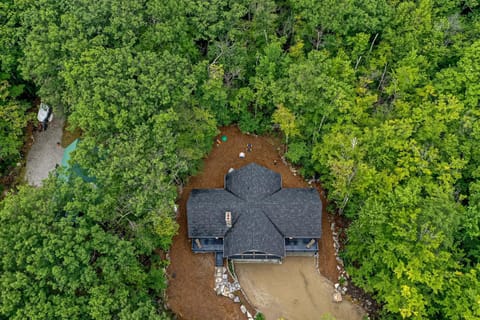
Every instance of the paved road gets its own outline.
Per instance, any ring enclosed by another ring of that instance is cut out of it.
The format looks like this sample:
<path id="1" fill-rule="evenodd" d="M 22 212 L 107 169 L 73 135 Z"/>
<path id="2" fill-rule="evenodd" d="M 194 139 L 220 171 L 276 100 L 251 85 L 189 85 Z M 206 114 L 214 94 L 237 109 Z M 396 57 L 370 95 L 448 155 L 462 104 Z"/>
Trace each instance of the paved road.
<path id="1" fill-rule="evenodd" d="M 55 114 L 46 131 L 34 133 L 34 142 L 27 156 L 26 173 L 26 180 L 30 185 L 39 186 L 41 185 L 43 180 L 48 177 L 49 173 L 55 169 L 56 164 L 60 165 L 63 154 L 63 148 L 56 143 L 61 141 L 63 131 L 64 119 L 63 117 L 59 117 Z"/>

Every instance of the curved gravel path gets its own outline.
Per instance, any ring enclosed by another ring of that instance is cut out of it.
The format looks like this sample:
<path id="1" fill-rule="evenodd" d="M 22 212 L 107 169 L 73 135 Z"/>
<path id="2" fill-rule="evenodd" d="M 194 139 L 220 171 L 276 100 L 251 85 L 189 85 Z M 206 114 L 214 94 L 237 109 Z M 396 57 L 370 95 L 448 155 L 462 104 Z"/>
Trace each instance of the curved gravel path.
<path id="1" fill-rule="evenodd" d="M 47 130 L 42 132 L 33 132 L 34 142 L 27 156 L 26 170 L 26 174 L 25 178 L 30 185 L 37 186 L 41 186 L 43 180 L 47 178 L 50 172 L 54 170 L 56 165 L 60 165 L 64 149 L 56 143 L 61 141 L 63 132 L 64 120 L 63 116 L 58 116 L 55 113 L 53 119 L 49 124 Z"/>

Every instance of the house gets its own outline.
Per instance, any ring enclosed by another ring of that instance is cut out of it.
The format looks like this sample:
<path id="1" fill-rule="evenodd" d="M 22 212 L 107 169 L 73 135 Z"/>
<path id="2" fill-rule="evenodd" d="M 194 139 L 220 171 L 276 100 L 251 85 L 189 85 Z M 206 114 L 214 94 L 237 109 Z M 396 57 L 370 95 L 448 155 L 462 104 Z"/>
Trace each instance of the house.
<path id="1" fill-rule="evenodd" d="M 223 265 L 223 258 L 245 262 L 266 262 L 281 263 L 286 255 L 313 255 L 318 252 L 318 240 L 321 236 L 321 222 L 322 204 L 317 191 L 312 188 L 282 188 L 282 182 L 281 175 L 257 164 L 252 163 L 239 169 L 230 172 L 225 176 L 224 189 L 193 189 L 187 203 L 188 236 L 192 241 L 192 250 L 196 253 L 214 252 L 216 256 L 216 265 Z"/>

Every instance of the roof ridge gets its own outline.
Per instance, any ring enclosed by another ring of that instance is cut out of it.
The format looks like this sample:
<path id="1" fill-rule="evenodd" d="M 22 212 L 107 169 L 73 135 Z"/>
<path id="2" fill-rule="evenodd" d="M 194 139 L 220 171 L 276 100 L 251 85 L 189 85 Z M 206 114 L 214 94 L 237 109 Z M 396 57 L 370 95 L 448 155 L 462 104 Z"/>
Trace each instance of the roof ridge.
<path id="1" fill-rule="evenodd" d="M 263 208 L 264 207 L 260 208 L 260 210 L 263 214 L 269 221 L 274 227 L 277 231 L 278 233 L 284 237 L 286 236 L 283 233 L 278 227 L 272 220 L 269 216 L 264 210 Z"/>
<path id="2" fill-rule="evenodd" d="M 234 193 L 224 186 L 223 190 L 224 190 L 229 193 L 233 195 L 235 197 L 245 202 L 248 202 L 248 200 L 243 198 L 238 195 Z"/>

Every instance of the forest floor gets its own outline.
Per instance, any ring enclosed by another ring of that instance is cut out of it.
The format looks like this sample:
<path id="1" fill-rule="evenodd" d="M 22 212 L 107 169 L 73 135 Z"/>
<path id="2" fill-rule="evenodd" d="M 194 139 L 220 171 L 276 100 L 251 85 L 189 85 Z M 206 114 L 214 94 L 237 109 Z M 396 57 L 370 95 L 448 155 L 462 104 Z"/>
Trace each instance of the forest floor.
<path id="1" fill-rule="evenodd" d="M 214 147 L 203 163 L 203 167 L 197 175 L 191 178 L 181 194 L 177 219 L 179 226 L 178 233 L 175 237 L 169 254 L 170 258 L 170 264 L 168 271 L 169 284 L 167 289 L 168 305 L 177 315 L 179 319 L 191 320 L 196 319 L 245 319 L 238 305 L 228 298 L 216 295 L 214 291 L 214 254 L 193 254 L 191 250 L 191 243 L 187 237 L 186 214 L 186 202 L 191 190 L 195 188 L 224 188 L 224 176 L 230 167 L 237 169 L 251 162 L 257 163 L 281 174 L 283 187 L 309 187 L 306 181 L 299 175 L 292 173 L 288 165 L 284 163 L 280 157 L 281 143 L 277 138 L 243 134 L 236 126 L 222 127 L 219 136 L 226 135 L 228 140 Z M 337 281 L 339 275 L 333 243 L 332 231 L 330 227 L 333 217 L 325 211 L 325 199 L 322 190 L 318 187 L 324 205 L 322 227 L 322 236 L 319 251 L 319 262 L 320 278 L 324 277 L 333 283 Z M 245 298 L 240 296 L 243 304 L 254 314 L 254 306 L 249 306 Z M 246 147 L 249 142 L 254 146 L 252 152 L 246 152 Z M 242 151 L 246 153 L 246 157 L 240 160 L 239 155 Z M 341 306 L 350 302 L 346 301 L 336 306 Z M 285 263 L 286 269 L 292 264 Z M 323 310 L 327 313 L 333 313 L 329 310 Z M 276 290 L 272 285 L 269 289 Z M 287 292 L 291 288 L 284 288 Z M 332 299 L 330 294 L 329 301 Z"/>

